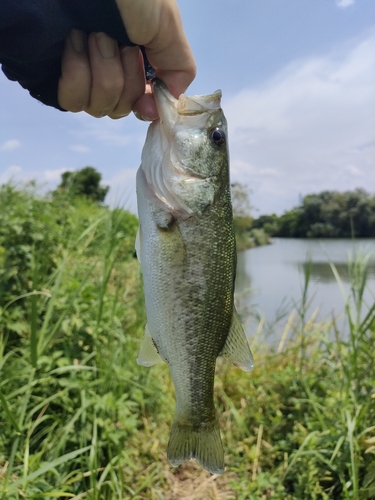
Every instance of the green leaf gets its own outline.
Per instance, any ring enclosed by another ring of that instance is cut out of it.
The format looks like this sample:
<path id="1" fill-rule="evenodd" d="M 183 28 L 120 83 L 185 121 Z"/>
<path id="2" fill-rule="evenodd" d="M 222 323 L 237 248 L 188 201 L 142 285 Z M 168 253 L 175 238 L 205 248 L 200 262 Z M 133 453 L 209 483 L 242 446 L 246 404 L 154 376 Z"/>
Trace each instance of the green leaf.
<path id="1" fill-rule="evenodd" d="M 66 454 L 50 462 L 45 463 L 42 467 L 26 476 L 12 483 L 9 488 L 7 492 L 11 492 L 15 490 L 26 483 L 33 480 L 60 465 L 64 463 L 74 459 L 80 455 L 90 450 L 91 445 L 85 447 Z"/>
<path id="2" fill-rule="evenodd" d="M 13 426 L 17 433 L 20 433 L 20 429 L 17 422 L 14 417 L 8 406 L 7 402 L 0 390 L 0 401 L 3 407 L 6 414 Z"/>

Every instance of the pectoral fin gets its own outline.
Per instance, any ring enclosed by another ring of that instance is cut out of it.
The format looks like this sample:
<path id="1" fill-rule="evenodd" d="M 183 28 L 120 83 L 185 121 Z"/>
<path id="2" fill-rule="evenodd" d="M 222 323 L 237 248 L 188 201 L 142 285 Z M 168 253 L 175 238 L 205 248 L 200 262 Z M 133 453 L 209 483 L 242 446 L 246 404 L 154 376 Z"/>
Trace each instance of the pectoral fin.
<path id="1" fill-rule="evenodd" d="M 153 365 L 163 361 L 158 352 L 154 342 L 146 325 L 144 338 L 140 348 L 139 354 L 137 358 L 137 363 L 140 365 L 149 367 Z"/>
<path id="2" fill-rule="evenodd" d="M 234 365 L 239 367 L 244 371 L 251 371 L 254 366 L 254 361 L 245 333 L 241 324 L 236 310 L 234 308 L 230 331 L 223 349 L 220 354 L 222 356 L 230 360 Z"/>
<path id="3" fill-rule="evenodd" d="M 139 263 L 141 263 L 140 257 L 141 253 L 141 242 L 140 231 L 140 227 L 139 227 L 136 235 L 135 246 L 136 253 Z"/>

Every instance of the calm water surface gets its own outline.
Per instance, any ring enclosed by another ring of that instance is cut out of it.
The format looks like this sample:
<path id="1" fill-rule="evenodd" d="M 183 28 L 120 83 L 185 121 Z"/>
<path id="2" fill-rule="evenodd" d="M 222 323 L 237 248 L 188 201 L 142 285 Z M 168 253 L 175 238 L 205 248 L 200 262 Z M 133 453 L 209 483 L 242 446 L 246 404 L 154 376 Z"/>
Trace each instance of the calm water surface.
<path id="1" fill-rule="evenodd" d="M 372 253 L 369 275 L 368 286 L 365 296 L 369 303 L 375 301 L 375 239 L 354 240 L 346 239 L 292 239 L 274 238 L 272 244 L 248 250 L 238 254 L 238 265 L 236 287 L 236 302 L 241 314 L 256 313 L 263 316 L 268 324 L 274 324 L 278 318 L 282 317 L 275 330 L 282 329 L 285 325 L 287 317 L 301 302 L 306 267 L 309 259 L 312 263 L 310 283 L 308 294 L 309 302 L 308 317 L 318 308 L 317 320 L 333 314 L 338 316 L 344 311 L 344 299 L 331 269 L 330 262 L 334 263 L 344 284 L 345 289 L 349 290 L 348 270 L 347 265 L 349 257 L 361 252 L 365 254 Z M 248 320 L 248 334 L 253 336 L 257 320 Z"/>

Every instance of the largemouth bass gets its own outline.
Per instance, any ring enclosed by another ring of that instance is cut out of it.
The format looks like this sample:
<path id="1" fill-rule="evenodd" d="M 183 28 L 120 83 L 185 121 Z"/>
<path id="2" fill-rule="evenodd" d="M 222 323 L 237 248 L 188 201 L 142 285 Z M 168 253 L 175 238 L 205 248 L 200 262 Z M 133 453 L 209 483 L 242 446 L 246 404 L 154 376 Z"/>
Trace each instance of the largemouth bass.
<path id="1" fill-rule="evenodd" d="M 210 473 L 221 474 L 224 470 L 224 454 L 213 398 L 216 357 L 225 356 L 246 372 L 253 368 L 253 359 L 246 337 L 235 310 L 233 301 L 236 266 L 236 252 L 230 192 L 226 120 L 220 106 L 221 92 L 217 91 L 211 95 L 174 98 L 160 80 L 154 80 L 153 89 L 160 118 L 150 125 L 142 154 L 142 162 L 137 174 L 137 195 L 140 226 L 136 246 L 143 274 L 147 319 L 145 336 L 137 362 L 149 367 L 162 358 L 169 366 L 176 392 L 176 410 L 168 446 L 168 459 L 174 467 L 193 457 Z"/>

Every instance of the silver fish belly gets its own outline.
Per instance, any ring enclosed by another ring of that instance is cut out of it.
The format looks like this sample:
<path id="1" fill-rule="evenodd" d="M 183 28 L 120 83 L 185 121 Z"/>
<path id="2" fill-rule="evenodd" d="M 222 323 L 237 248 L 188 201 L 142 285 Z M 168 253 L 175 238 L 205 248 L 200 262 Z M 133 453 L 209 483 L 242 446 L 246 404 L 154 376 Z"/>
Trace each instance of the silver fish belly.
<path id="1" fill-rule="evenodd" d="M 253 358 L 233 303 L 236 255 L 230 192 L 226 121 L 220 106 L 220 90 L 211 95 L 174 98 L 161 81 L 155 80 L 153 88 L 160 118 L 150 125 L 142 156 L 142 163 L 137 173 L 137 198 L 140 225 L 136 245 L 143 275 L 147 318 L 145 337 L 138 358 L 139 364 L 150 366 L 162 359 L 169 365 L 176 393 L 176 410 L 168 447 L 168 459 L 175 466 L 193 457 L 209 472 L 219 474 L 224 471 L 224 453 L 213 398 L 215 366 L 218 355 L 226 357 L 243 370 L 250 371 L 253 367 Z"/>

